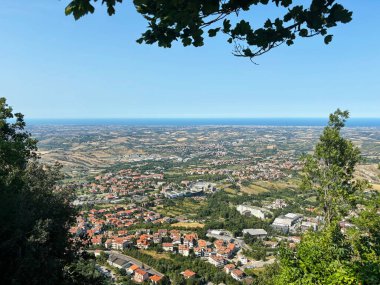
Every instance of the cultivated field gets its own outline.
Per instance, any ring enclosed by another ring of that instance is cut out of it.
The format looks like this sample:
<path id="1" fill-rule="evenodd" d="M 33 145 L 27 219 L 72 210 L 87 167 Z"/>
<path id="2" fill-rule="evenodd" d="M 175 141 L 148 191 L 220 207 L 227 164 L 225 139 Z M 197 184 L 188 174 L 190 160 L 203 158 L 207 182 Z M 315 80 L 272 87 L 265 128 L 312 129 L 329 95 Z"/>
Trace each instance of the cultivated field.
<path id="1" fill-rule="evenodd" d="M 177 222 L 179 223 L 175 223 L 170 226 L 174 227 L 189 228 L 203 228 L 205 225 L 201 223 L 195 222 Z"/>

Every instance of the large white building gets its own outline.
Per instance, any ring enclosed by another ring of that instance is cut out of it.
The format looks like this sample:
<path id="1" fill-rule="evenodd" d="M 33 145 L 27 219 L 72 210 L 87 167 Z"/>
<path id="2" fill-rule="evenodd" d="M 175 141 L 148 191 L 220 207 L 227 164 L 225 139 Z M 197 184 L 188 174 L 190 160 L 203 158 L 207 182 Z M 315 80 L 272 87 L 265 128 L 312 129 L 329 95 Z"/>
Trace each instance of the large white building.
<path id="1" fill-rule="evenodd" d="M 290 230 L 294 225 L 302 220 L 302 216 L 301 214 L 288 213 L 288 214 L 279 216 L 273 221 L 272 226 L 275 228 L 282 230 L 286 232 Z"/>
<path id="2" fill-rule="evenodd" d="M 248 214 L 256 217 L 262 219 L 264 219 L 268 217 L 272 214 L 271 212 L 265 209 L 259 207 L 246 205 L 239 205 L 237 206 L 237 210 L 240 214 L 244 215 Z"/>

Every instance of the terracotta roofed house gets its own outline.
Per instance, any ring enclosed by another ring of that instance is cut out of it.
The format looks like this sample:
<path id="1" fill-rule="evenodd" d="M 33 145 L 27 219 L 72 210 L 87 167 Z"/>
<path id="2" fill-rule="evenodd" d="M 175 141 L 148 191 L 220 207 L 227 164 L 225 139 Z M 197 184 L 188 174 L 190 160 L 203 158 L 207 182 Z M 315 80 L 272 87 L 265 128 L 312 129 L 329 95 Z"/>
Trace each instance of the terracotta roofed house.
<path id="1" fill-rule="evenodd" d="M 139 283 L 143 282 L 149 278 L 149 274 L 144 270 L 140 268 L 139 268 L 135 270 L 134 275 L 134 281 L 139 282 Z"/>
<path id="2" fill-rule="evenodd" d="M 224 271 L 228 274 L 230 274 L 232 271 L 233 270 L 236 268 L 234 264 L 230 263 L 232 264 L 228 264 L 224 266 Z"/>
<path id="3" fill-rule="evenodd" d="M 185 271 L 181 273 L 184 277 L 185 279 L 189 279 L 195 276 L 196 274 L 196 273 L 188 269 L 186 270 Z"/>
<path id="4" fill-rule="evenodd" d="M 238 281 L 239 281 L 243 280 L 244 276 L 244 272 L 238 269 L 234 269 L 233 271 L 232 269 L 231 276 L 231 277 Z"/>
<path id="5" fill-rule="evenodd" d="M 148 278 L 152 281 L 152 283 L 156 284 L 163 279 L 163 277 L 156 275 L 154 275 Z"/>

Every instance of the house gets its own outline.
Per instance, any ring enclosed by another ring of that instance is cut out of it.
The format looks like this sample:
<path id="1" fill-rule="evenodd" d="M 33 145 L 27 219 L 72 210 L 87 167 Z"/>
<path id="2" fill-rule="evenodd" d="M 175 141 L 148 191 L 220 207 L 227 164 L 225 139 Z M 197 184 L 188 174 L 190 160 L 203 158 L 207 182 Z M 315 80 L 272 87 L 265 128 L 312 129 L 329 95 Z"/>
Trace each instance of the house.
<path id="1" fill-rule="evenodd" d="M 107 239 L 105 243 L 105 246 L 107 249 L 112 248 L 112 239 Z"/>
<path id="2" fill-rule="evenodd" d="M 134 273 L 134 278 L 132 279 L 136 282 L 142 283 L 143 282 L 149 278 L 149 274 L 144 270 L 140 268 L 136 269 Z"/>
<path id="3" fill-rule="evenodd" d="M 163 279 L 163 277 L 156 275 L 154 275 L 148 278 L 152 281 L 153 284 L 157 284 L 159 282 Z"/>
<path id="4" fill-rule="evenodd" d="M 213 251 L 213 249 L 209 248 L 205 248 L 207 249 L 203 249 L 203 255 L 204 257 L 208 257 L 212 254 L 214 253 L 215 254 Z"/>
<path id="5" fill-rule="evenodd" d="M 227 246 L 227 251 L 228 249 L 231 253 L 232 255 L 237 249 L 237 248 L 235 244 L 233 243 L 228 243 Z"/>
<path id="6" fill-rule="evenodd" d="M 202 248 L 204 248 L 202 249 L 207 248 L 207 242 L 205 240 L 201 239 L 199 239 L 198 242 L 198 247 Z"/>
<path id="7" fill-rule="evenodd" d="M 178 253 L 184 256 L 189 256 L 190 252 L 190 250 L 188 246 L 186 245 L 179 245 L 178 248 Z"/>
<path id="8" fill-rule="evenodd" d="M 230 274 L 232 271 L 233 270 L 236 268 L 234 264 L 230 263 L 232 264 L 228 264 L 224 266 L 224 271 L 227 273 L 225 274 Z"/>
<path id="9" fill-rule="evenodd" d="M 183 244 L 188 246 L 189 248 L 193 248 L 195 244 L 195 243 L 198 239 L 198 235 L 195 233 L 189 233 L 191 234 L 186 234 L 183 240 Z"/>
<path id="10" fill-rule="evenodd" d="M 181 236 L 179 235 L 173 235 L 172 238 L 172 243 L 176 245 L 180 245 L 181 243 Z"/>
<path id="11" fill-rule="evenodd" d="M 154 235 L 153 233 L 153 243 L 157 244 L 160 243 L 161 243 L 162 239 L 162 238 L 159 233 L 155 233 Z"/>
<path id="12" fill-rule="evenodd" d="M 173 252 L 174 248 L 174 247 L 173 243 L 164 243 L 163 242 L 162 247 L 164 251 L 168 251 Z"/>
<path id="13" fill-rule="evenodd" d="M 244 255 L 242 255 L 238 257 L 238 260 L 243 264 L 247 264 L 248 262 L 247 256 L 246 258 Z"/>
<path id="14" fill-rule="evenodd" d="M 217 250 L 223 247 L 224 247 L 225 242 L 223 241 L 225 240 L 216 240 L 214 243 L 214 245 Z"/>
<path id="15" fill-rule="evenodd" d="M 225 263 L 225 259 L 221 256 L 210 255 L 208 258 L 208 262 L 212 264 L 217 267 L 223 267 Z"/>
<path id="16" fill-rule="evenodd" d="M 91 240 L 92 245 L 102 245 L 102 241 L 101 237 L 93 237 Z"/>
<path id="17" fill-rule="evenodd" d="M 166 237 L 168 234 L 168 230 L 166 229 L 160 229 L 159 228 L 158 233 L 161 237 Z"/>
<path id="18" fill-rule="evenodd" d="M 189 279 L 195 277 L 196 273 L 188 269 L 186 270 L 185 271 L 181 273 L 183 275 L 185 279 Z"/>
<path id="19" fill-rule="evenodd" d="M 114 240 L 113 238 L 112 245 L 112 249 L 118 250 L 122 250 L 127 247 L 128 243 L 128 241 L 123 238 L 115 238 Z"/>
<path id="20" fill-rule="evenodd" d="M 140 269 L 138 268 L 140 267 L 135 264 L 131 265 L 127 270 L 127 271 L 129 274 L 133 274 L 137 269 Z"/>
<path id="21" fill-rule="evenodd" d="M 199 247 L 194 247 L 193 250 L 196 257 L 201 257 L 203 254 L 203 249 Z"/>
<path id="22" fill-rule="evenodd" d="M 244 272 L 238 269 L 234 269 L 233 271 L 232 269 L 231 276 L 231 277 L 238 281 L 242 281 L 244 277 Z"/>
<path id="23" fill-rule="evenodd" d="M 136 241 L 136 246 L 141 249 L 148 249 L 149 247 L 149 241 L 145 239 L 140 239 Z"/>

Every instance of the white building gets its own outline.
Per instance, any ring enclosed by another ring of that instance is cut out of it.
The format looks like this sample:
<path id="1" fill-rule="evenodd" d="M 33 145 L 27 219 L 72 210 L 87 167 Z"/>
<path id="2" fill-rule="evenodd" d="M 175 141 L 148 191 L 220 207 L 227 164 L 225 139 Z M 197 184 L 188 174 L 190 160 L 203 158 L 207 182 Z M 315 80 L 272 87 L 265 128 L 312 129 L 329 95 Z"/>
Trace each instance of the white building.
<path id="1" fill-rule="evenodd" d="M 256 217 L 261 219 L 265 219 L 266 218 L 272 214 L 271 212 L 265 209 L 259 207 L 253 206 L 243 205 L 239 205 L 237 206 L 237 210 L 240 214 L 244 215 L 248 214 Z"/>
<path id="2" fill-rule="evenodd" d="M 249 234 L 251 236 L 261 239 L 265 238 L 267 236 L 267 232 L 263 229 L 243 229 L 242 233 L 244 234 L 242 235 Z"/>
<path id="3" fill-rule="evenodd" d="M 118 269 L 129 267 L 127 266 L 131 264 L 129 262 L 125 260 L 113 255 L 110 255 L 107 261 L 110 265 L 115 267 L 120 268 Z"/>
<path id="4" fill-rule="evenodd" d="M 272 224 L 273 227 L 283 231 L 286 232 L 287 232 L 296 224 L 302 220 L 302 215 L 300 214 L 288 213 L 288 214 L 277 217 Z"/>

